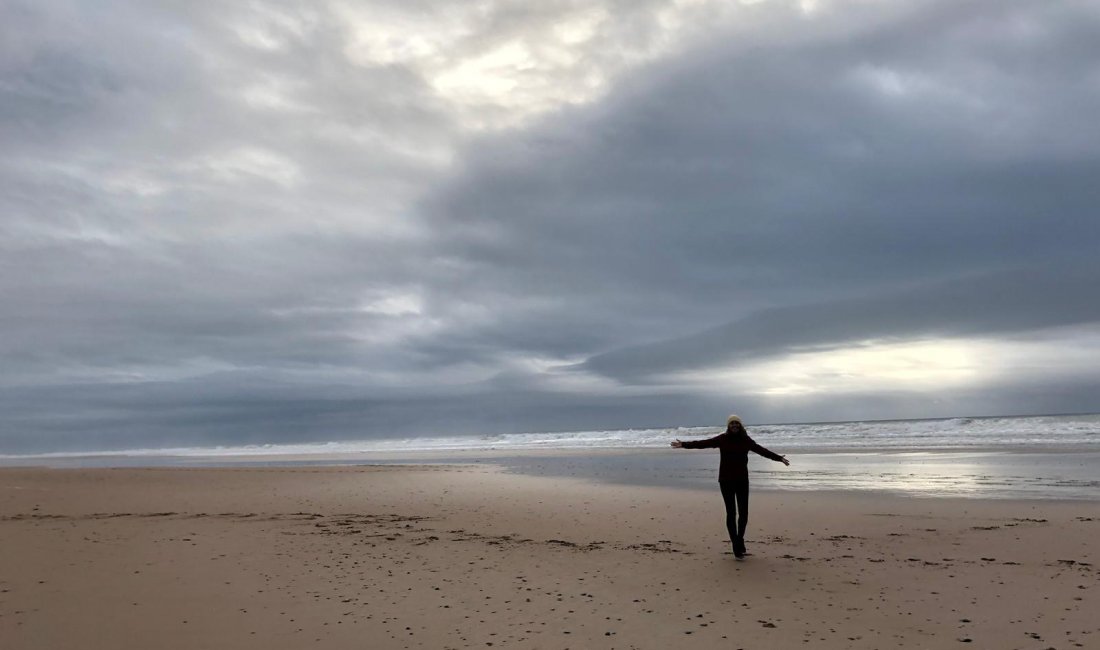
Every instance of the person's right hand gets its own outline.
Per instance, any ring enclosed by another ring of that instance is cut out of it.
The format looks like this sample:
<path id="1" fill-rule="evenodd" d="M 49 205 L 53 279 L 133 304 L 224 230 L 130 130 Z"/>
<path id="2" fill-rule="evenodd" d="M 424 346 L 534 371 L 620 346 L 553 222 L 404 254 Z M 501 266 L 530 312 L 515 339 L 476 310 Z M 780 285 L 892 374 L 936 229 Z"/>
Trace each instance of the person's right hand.
<path id="1" fill-rule="evenodd" d="M 678 449 L 683 447 L 683 443 L 678 438 L 670 443 L 671 447 L 676 448 Z"/>

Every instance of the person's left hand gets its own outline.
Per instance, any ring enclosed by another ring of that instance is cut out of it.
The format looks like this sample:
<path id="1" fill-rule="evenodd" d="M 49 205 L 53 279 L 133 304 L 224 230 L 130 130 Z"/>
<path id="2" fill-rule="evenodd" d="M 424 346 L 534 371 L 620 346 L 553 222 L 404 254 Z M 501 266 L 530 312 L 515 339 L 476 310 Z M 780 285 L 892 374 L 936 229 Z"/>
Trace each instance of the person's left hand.
<path id="1" fill-rule="evenodd" d="M 682 448 L 683 444 L 679 439 L 677 439 L 670 443 L 671 447 L 679 449 L 680 448 Z"/>
<path id="2" fill-rule="evenodd" d="M 790 462 L 785 456 L 781 456 L 781 461 L 785 466 L 789 466 Z"/>

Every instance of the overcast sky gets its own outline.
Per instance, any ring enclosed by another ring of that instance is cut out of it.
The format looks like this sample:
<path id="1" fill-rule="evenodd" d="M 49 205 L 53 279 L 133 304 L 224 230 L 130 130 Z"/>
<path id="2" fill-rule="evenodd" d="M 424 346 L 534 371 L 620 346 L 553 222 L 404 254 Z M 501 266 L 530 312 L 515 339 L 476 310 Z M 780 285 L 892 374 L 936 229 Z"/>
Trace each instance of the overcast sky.
<path id="1" fill-rule="evenodd" d="M 391 436 L 721 424 L 729 411 L 758 422 L 1096 411 L 1100 408 L 1100 8 L 1096 1 L 572 1 L 206 2 L 2 0 L 0 9 L 0 453 L 373 438 Z"/>

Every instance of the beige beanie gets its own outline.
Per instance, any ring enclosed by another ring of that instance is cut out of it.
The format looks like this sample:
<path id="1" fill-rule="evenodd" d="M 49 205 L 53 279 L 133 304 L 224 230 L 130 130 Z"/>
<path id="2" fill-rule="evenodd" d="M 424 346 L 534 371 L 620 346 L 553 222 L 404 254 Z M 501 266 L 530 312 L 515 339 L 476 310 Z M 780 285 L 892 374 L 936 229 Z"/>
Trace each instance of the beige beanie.
<path id="1" fill-rule="evenodd" d="M 743 423 L 741 419 L 738 415 L 730 415 L 727 419 L 727 426 L 735 422 L 743 426 Z"/>

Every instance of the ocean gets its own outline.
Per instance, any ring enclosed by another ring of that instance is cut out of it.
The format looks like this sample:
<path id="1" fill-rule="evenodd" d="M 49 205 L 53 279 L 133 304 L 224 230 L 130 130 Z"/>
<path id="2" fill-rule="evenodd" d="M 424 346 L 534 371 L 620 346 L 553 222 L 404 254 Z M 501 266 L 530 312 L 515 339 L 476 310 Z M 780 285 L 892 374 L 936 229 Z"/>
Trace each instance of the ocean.
<path id="1" fill-rule="evenodd" d="M 754 490 L 880 490 L 924 497 L 1100 499 L 1100 414 L 1063 415 L 748 425 L 751 436 L 765 447 L 788 456 L 793 465 L 787 468 L 754 455 L 750 461 Z M 152 466 L 226 466 L 397 463 L 493 463 L 515 473 L 568 477 L 628 484 L 651 484 L 690 488 L 712 486 L 716 479 L 717 451 L 672 450 L 670 440 L 707 438 L 722 431 L 716 427 L 667 428 L 427 437 L 315 443 L 124 450 L 82 453 L 57 453 L 28 456 L 0 455 L 0 465 L 41 465 L 57 467 Z"/>

